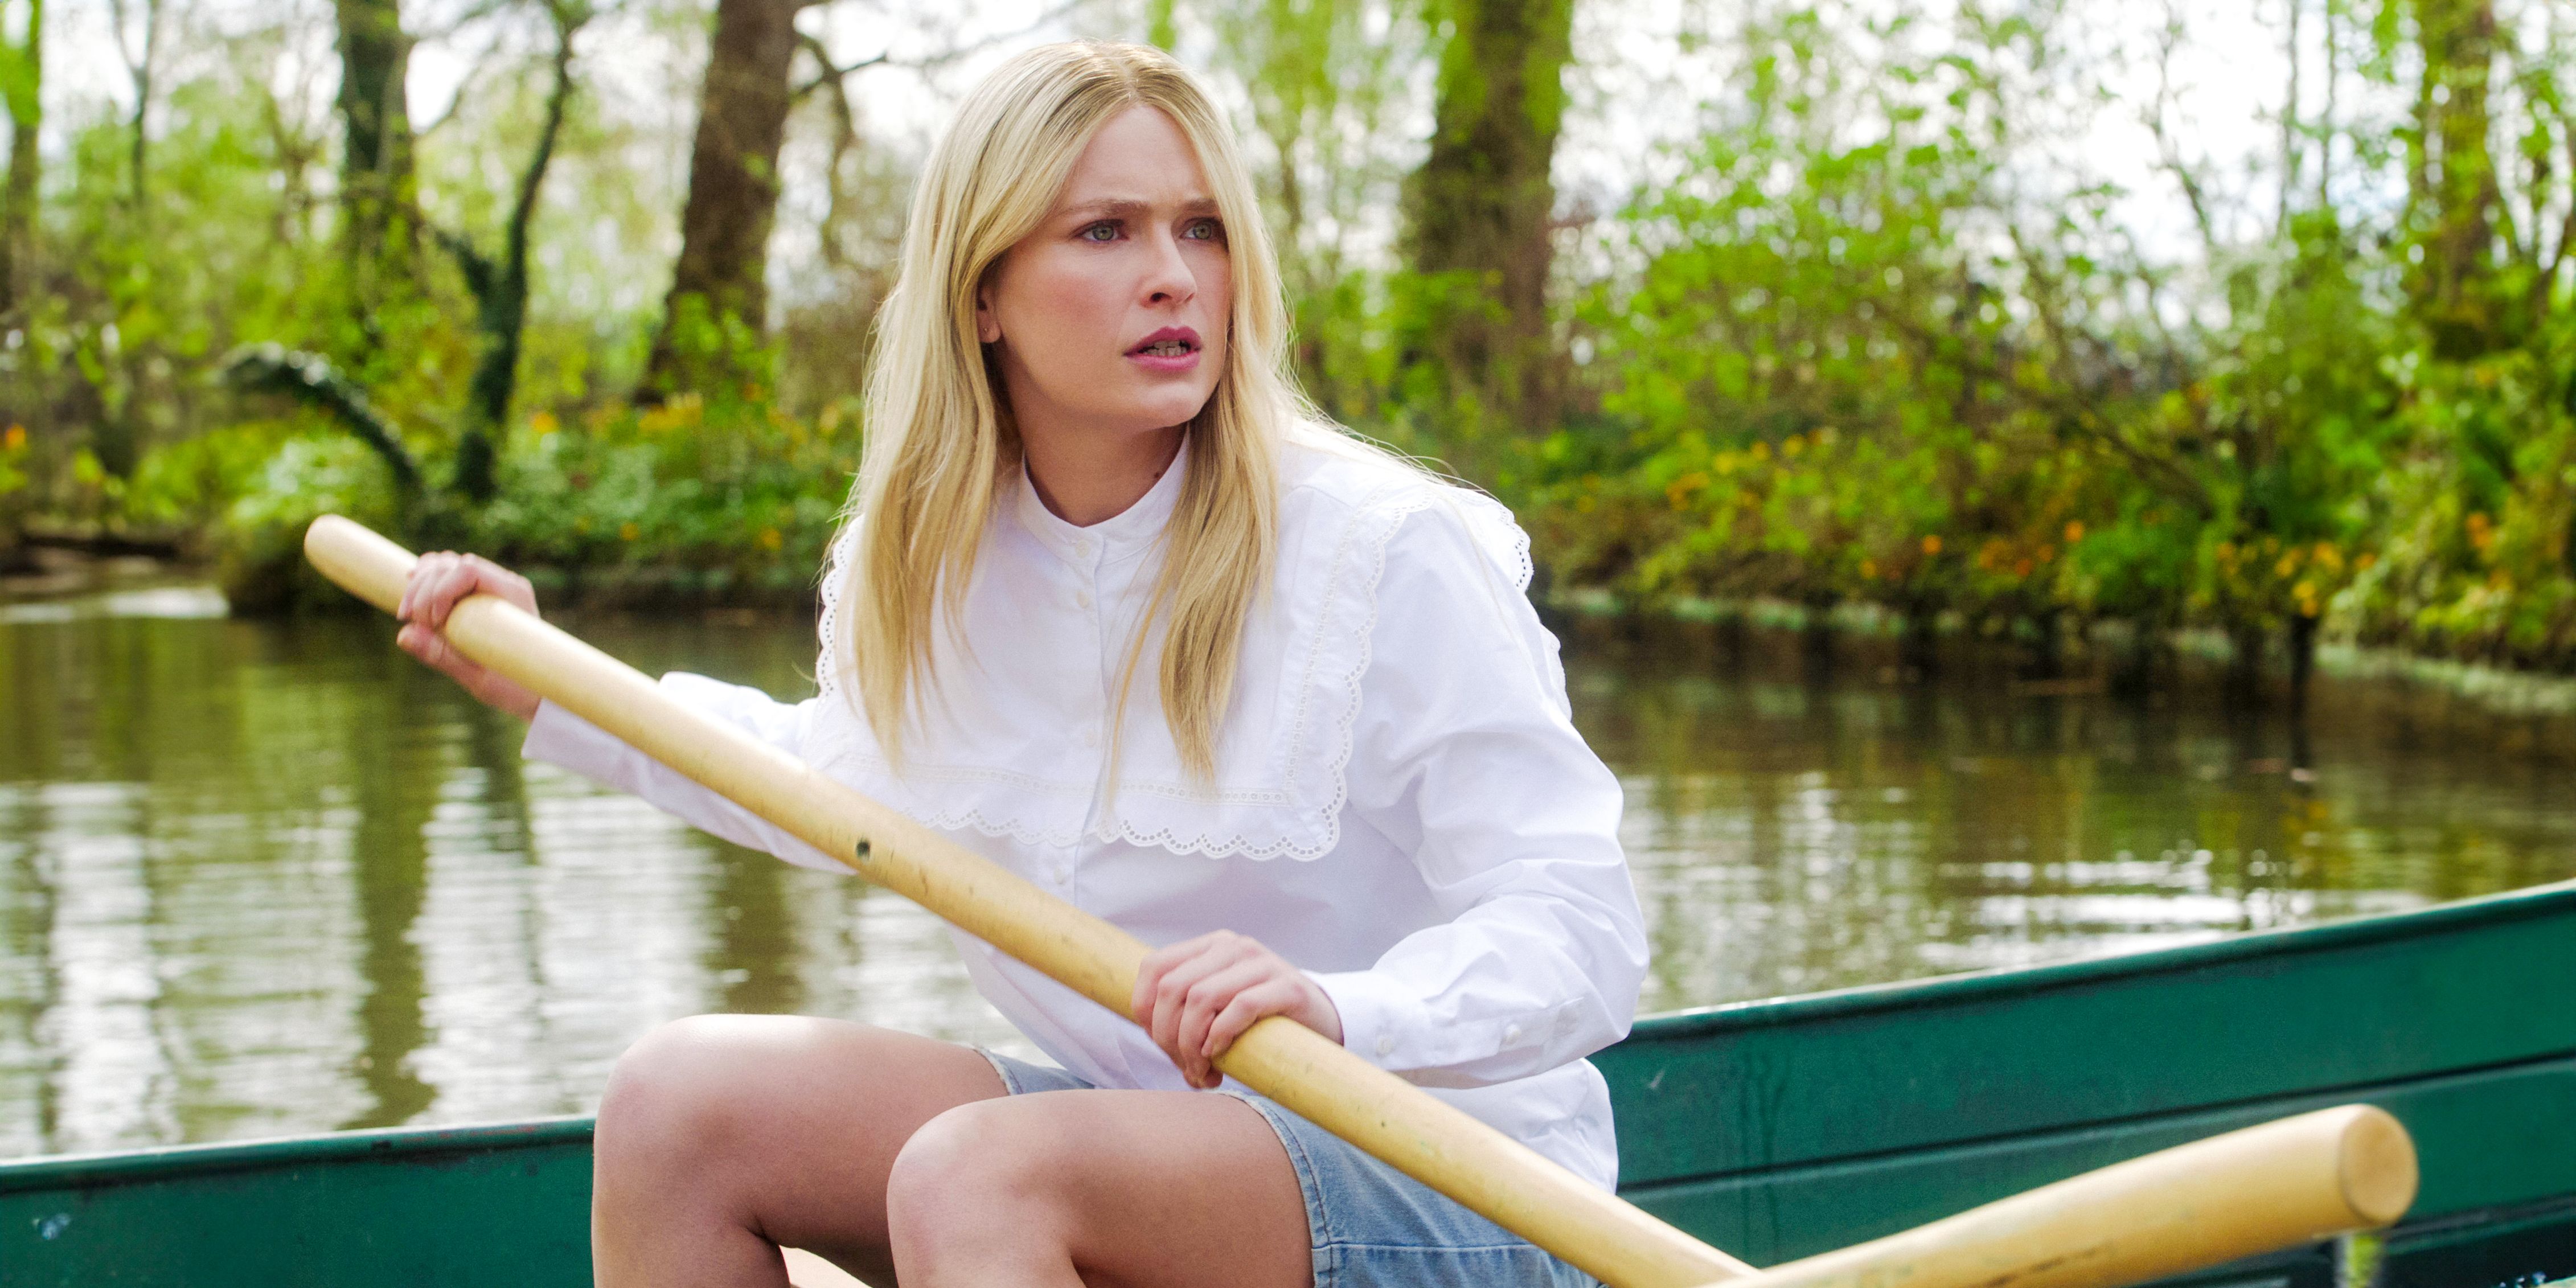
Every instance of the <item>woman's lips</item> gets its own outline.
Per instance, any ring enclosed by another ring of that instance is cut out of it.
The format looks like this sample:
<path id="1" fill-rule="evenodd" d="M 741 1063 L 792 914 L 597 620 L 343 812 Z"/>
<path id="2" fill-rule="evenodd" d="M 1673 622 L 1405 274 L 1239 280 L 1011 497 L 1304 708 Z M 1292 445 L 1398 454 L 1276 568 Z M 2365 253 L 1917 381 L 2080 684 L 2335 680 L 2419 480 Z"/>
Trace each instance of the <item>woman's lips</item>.
<path id="1" fill-rule="evenodd" d="M 1198 365 L 1198 349 L 1192 344 L 1176 353 L 1153 353 L 1158 348 L 1172 348 L 1172 345 L 1147 345 L 1133 353 L 1128 353 L 1128 360 L 1151 371 L 1188 371 Z"/>

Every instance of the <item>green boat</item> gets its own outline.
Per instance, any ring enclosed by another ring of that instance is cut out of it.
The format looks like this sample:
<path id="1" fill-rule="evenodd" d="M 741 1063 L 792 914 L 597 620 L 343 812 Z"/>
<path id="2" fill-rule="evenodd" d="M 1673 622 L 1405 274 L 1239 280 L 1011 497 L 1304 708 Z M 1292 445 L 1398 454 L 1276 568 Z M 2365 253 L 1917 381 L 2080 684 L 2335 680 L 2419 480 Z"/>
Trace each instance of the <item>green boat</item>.
<path id="1" fill-rule="evenodd" d="M 2484 1288 L 2576 1276 L 2576 882 L 2401 913 L 2091 960 L 1732 1005 L 1652 1017 L 1597 1059 L 1616 1096 L 1625 1193 L 1653 1213 L 1760 1265 L 1866 1240 L 2138 1154 L 2303 1110 L 2359 1100 L 2387 1108 L 2413 1132 L 2423 1185 L 2406 1222 L 2385 1234 L 2287 1252 L 2170 1281 L 2202 1288 Z M 494 1126 L 381 1131 L 0 1163 L 0 1284 L 366 1287 L 584 1284 L 591 1123 L 561 1119 Z"/>

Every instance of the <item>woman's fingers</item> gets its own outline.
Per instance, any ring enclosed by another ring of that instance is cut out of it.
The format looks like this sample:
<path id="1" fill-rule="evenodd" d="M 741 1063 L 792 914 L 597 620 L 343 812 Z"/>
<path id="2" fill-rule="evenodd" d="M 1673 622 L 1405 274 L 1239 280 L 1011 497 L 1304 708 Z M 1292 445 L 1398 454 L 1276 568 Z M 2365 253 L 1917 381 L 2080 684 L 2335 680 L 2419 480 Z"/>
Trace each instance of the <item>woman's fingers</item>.
<path id="1" fill-rule="evenodd" d="M 1181 1042 L 1179 1032 L 1192 987 L 1243 958 L 1253 942 L 1228 932 L 1217 932 L 1163 948 L 1150 955 L 1139 973 L 1135 1017 L 1194 1085 L 1204 1085 L 1204 1070 L 1193 1070 L 1191 1055 Z"/>
<path id="2" fill-rule="evenodd" d="M 1135 1016 L 1194 1087 L 1212 1088 L 1223 1080 L 1211 1063 L 1252 1025 L 1268 1015 L 1284 1014 L 1322 1032 L 1339 1028 L 1328 997 L 1293 965 L 1255 940 L 1229 932 L 1218 932 L 1157 950 L 1141 965 L 1133 1005 Z"/>
<path id="3" fill-rule="evenodd" d="M 407 581 L 395 615 L 405 623 L 397 636 L 397 645 L 429 665 L 455 679 L 477 700 L 525 719 L 534 717 L 539 701 L 532 692 L 461 655 L 442 634 L 455 605 L 474 593 L 490 594 L 536 615 L 533 587 L 521 576 L 479 557 L 435 550 L 420 557 Z"/>
<path id="4" fill-rule="evenodd" d="M 532 584 L 524 577 L 478 556 L 436 551 L 421 555 L 408 581 L 395 615 L 400 619 L 420 621 L 434 630 L 443 630 L 455 605 L 474 593 L 490 594 L 536 616 L 537 610 Z"/>
<path id="5" fill-rule="evenodd" d="M 480 588 L 480 574 L 473 561 L 466 557 L 450 556 L 433 579 L 424 600 L 425 621 L 433 630 L 444 630 L 449 616 L 457 603 Z"/>
<path id="6" fill-rule="evenodd" d="M 1210 1064 L 1214 1052 L 1206 1045 L 1212 1023 L 1237 997 L 1276 979 L 1278 963 L 1258 957 L 1236 962 L 1201 979 L 1188 990 L 1170 1049 L 1194 1085 L 1213 1086 L 1218 1079 Z"/>
<path id="7" fill-rule="evenodd" d="M 1167 977 L 1175 970 L 1200 960 L 1208 950 L 1221 945 L 1225 932 L 1212 932 L 1154 950 L 1140 964 L 1137 981 L 1131 1001 L 1131 1014 L 1139 1024 L 1151 1028 L 1158 996 Z"/>
<path id="8" fill-rule="evenodd" d="M 1186 1070 L 1187 1060 L 1178 1033 L 1186 1011 L 1191 989 L 1201 981 L 1231 965 L 1240 955 L 1231 945 L 1213 941 L 1197 945 L 1195 950 L 1162 972 L 1152 991 L 1150 1017 L 1143 1017 L 1153 1040 Z"/>
<path id="9" fill-rule="evenodd" d="M 1202 1039 L 1204 1056 L 1211 1061 L 1221 1055 L 1255 1023 L 1270 1016 L 1293 1013 L 1304 1000 L 1305 981 L 1301 978 L 1271 977 L 1236 994 L 1212 1020 Z"/>

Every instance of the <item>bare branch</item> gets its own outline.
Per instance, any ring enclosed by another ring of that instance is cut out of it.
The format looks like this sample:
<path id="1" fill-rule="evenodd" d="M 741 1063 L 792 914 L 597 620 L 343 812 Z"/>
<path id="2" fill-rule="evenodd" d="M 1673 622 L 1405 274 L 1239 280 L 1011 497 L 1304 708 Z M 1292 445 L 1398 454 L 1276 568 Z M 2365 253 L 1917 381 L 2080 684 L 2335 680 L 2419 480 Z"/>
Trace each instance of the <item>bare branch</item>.
<path id="1" fill-rule="evenodd" d="M 2166 126 L 2166 113 L 2173 99 L 2170 62 L 2182 38 L 2183 26 L 2175 0 L 2167 0 L 2167 22 L 2159 34 L 2156 59 L 2157 87 L 2151 106 L 2141 117 L 2158 143 L 2161 166 L 2174 175 L 2191 209 L 2205 249 L 2214 256 L 2220 248 L 2208 202 L 2196 176 Z"/>
<path id="2" fill-rule="evenodd" d="M 1073 13 L 1091 0 L 1061 0 L 1028 23 L 1013 30 L 994 33 L 931 55 L 910 59 L 896 59 L 889 50 L 845 65 L 834 63 L 822 41 L 802 31 L 798 32 L 800 46 L 806 48 L 822 68 L 814 79 L 791 89 L 791 100 L 800 102 L 827 82 L 837 84 L 852 73 L 879 66 L 892 66 L 921 71 L 951 63 L 990 47 L 1025 36 Z"/>

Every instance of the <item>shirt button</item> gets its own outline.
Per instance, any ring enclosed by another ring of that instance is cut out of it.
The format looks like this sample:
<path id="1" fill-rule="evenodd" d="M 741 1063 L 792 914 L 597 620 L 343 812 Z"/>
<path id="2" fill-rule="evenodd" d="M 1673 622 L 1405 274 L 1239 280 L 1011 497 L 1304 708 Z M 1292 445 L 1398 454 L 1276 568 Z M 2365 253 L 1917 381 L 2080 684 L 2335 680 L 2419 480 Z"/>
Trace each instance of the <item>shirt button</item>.
<path id="1" fill-rule="evenodd" d="M 1375 1051 L 1380 1058 L 1391 1056 L 1395 1045 L 1394 1040 L 1390 1034 L 1380 1034 L 1375 1043 Z"/>
<path id="2" fill-rule="evenodd" d="M 1506 1045 L 1516 1043 L 1522 1038 L 1523 1029 L 1517 1024 L 1512 1024 L 1507 1026 L 1502 1037 Z"/>
<path id="3" fill-rule="evenodd" d="M 1091 542 L 1086 538 L 1076 538 L 1071 543 L 1071 548 L 1074 554 L 1079 557 L 1087 557 L 1091 551 Z"/>
<path id="4" fill-rule="evenodd" d="M 1099 742 L 1099 734 L 1096 727 L 1086 725 L 1080 733 L 1080 741 L 1087 748 L 1096 748 Z"/>
<path id="5" fill-rule="evenodd" d="M 1053 867 L 1053 874 L 1058 884 L 1063 884 L 1069 880 L 1070 871 L 1067 865 L 1059 863 Z"/>
<path id="6" fill-rule="evenodd" d="M 1089 593 L 1078 591 L 1074 598 L 1078 607 L 1086 610 L 1092 607 L 1093 600 Z"/>

